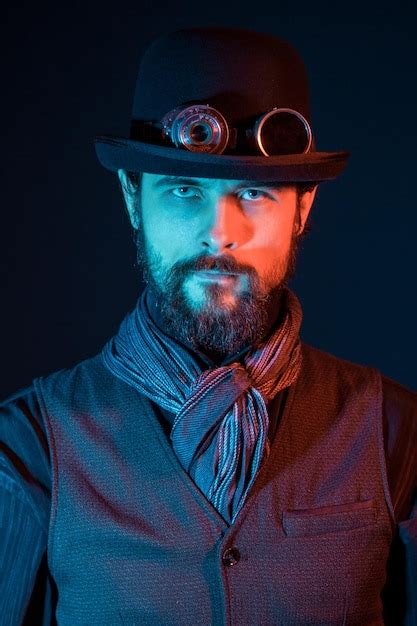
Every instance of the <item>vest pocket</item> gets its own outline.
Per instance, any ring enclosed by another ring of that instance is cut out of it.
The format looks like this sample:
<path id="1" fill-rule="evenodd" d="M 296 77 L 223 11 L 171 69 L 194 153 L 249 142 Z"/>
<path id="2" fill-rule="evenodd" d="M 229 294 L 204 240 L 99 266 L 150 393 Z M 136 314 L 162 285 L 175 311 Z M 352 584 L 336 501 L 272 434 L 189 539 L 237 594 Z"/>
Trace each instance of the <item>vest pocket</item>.
<path id="1" fill-rule="evenodd" d="M 376 508 L 373 499 L 366 501 L 308 509 L 283 511 L 282 516 L 282 524 L 285 535 L 291 537 L 318 535 L 326 533 L 338 532 L 351 530 L 367 526 L 375 523 L 376 519 Z"/>

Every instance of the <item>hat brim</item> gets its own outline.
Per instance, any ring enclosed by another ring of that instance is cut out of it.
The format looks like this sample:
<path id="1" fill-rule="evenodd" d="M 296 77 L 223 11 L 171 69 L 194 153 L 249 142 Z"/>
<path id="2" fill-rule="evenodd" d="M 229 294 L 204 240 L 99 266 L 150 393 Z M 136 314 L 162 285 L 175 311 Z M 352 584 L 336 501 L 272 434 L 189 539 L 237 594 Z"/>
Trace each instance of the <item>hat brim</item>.
<path id="1" fill-rule="evenodd" d="M 206 178 L 233 179 L 257 181 L 300 182 L 333 180 L 342 172 L 346 165 L 349 155 L 347 151 L 329 152 L 316 151 L 302 154 L 279 156 L 238 156 L 200 153 L 123 138 L 108 136 L 95 137 L 95 150 L 100 163 L 106 168 L 112 171 L 123 169 L 127 171 Z"/>

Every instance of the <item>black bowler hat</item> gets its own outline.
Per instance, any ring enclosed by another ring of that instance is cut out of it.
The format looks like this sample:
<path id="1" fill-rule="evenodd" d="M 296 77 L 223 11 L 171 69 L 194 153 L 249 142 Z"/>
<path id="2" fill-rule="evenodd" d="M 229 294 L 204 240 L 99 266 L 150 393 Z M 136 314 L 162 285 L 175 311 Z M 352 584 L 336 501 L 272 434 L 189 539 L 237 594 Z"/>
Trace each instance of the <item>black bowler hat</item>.
<path id="1" fill-rule="evenodd" d="M 304 64 L 296 50 L 288 43 L 271 35 L 243 29 L 222 27 L 204 27 L 179 30 L 159 37 L 146 50 L 139 67 L 129 138 L 101 136 L 95 138 L 96 153 L 103 166 L 114 171 L 122 168 L 131 171 L 193 177 L 292 182 L 333 180 L 345 167 L 349 154 L 345 151 L 322 152 L 315 149 L 316 144 L 309 111 L 308 81 Z"/>

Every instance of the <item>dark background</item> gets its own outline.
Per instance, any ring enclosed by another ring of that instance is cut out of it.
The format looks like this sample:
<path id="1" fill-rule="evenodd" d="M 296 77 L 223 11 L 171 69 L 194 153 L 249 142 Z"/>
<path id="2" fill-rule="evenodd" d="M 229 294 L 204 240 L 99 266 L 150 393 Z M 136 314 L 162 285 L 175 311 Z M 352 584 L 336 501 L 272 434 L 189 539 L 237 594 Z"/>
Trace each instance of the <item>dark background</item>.
<path id="1" fill-rule="evenodd" d="M 329 10 L 314 3 L 279 4 L 274 16 L 257 15 L 254 5 L 244 12 L 236 7 L 191 4 L 178 15 L 179 5 L 158 6 L 120 1 L 111 5 L 79 4 L 18 4 L 3 10 L 1 70 L 2 139 L 0 264 L 1 270 L 1 398 L 30 383 L 33 377 L 72 365 L 97 352 L 118 327 L 122 318 L 134 305 L 141 288 L 132 239 L 116 177 L 98 164 L 92 142 L 97 134 L 127 134 L 139 56 L 153 37 L 173 28 L 203 24 L 240 26 L 272 33 L 292 41 L 304 58 L 310 75 L 313 122 L 319 150 L 347 149 L 353 152 L 347 170 L 338 180 L 321 185 L 316 199 L 311 232 L 302 249 L 297 276 L 292 285 L 304 305 L 303 340 L 343 358 L 379 368 L 385 374 L 412 388 L 417 388 L 415 357 L 417 340 L 416 247 L 417 206 L 415 197 L 416 141 L 416 10 L 410 5 L 346 5 Z"/>

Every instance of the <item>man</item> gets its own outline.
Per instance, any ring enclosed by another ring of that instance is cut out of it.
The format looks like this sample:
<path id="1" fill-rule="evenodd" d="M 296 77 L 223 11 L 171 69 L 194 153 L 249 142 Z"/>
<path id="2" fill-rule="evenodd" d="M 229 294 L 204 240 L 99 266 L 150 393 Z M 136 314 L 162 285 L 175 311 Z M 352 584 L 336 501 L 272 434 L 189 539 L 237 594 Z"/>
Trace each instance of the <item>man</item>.
<path id="1" fill-rule="evenodd" d="M 289 44 L 269 35 L 236 29 L 211 28 L 181 30 L 158 38 L 146 52 L 140 65 L 129 138 L 99 137 L 95 144 L 101 164 L 118 174 L 137 243 L 139 260 L 147 284 L 134 310 L 99 354 L 71 368 L 41 378 L 3 403 L 0 420 L 1 450 L 0 480 L 4 529 L 0 545 L 2 570 L 0 604 L 4 624 L 20 624 L 31 598 L 40 624 L 203 624 L 364 625 L 417 623 L 417 530 L 415 500 L 417 394 L 373 370 L 324 353 L 300 342 L 301 305 L 288 286 L 319 182 L 335 178 L 346 166 L 347 152 L 317 152 L 308 109 L 307 79 L 301 59 Z"/>

